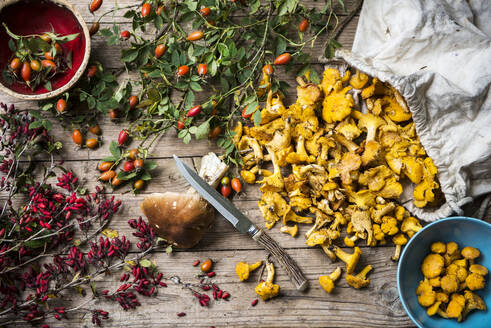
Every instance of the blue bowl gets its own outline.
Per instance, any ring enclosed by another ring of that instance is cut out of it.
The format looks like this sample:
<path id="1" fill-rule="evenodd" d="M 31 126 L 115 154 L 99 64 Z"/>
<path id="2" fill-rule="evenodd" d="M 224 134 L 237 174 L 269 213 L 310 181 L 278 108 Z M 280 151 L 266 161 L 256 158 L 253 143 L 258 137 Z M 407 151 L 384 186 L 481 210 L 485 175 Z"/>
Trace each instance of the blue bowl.
<path id="1" fill-rule="evenodd" d="M 491 327 L 491 303 L 490 280 L 489 273 L 486 279 L 486 288 L 475 293 L 482 297 L 488 307 L 488 311 L 472 311 L 464 321 L 459 323 L 454 319 L 444 319 L 437 315 L 431 317 L 427 315 L 426 309 L 419 304 L 417 300 L 416 289 L 420 281 L 424 279 L 420 267 L 423 260 L 430 251 L 430 245 L 434 242 L 439 241 L 448 242 L 453 241 L 458 243 L 460 249 L 466 246 L 471 246 L 479 249 L 482 255 L 475 261 L 491 270 L 491 224 L 481 220 L 465 217 L 450 217 L 427 225 L 411 238 L 401 255 L 398 266 L 397 275 L 397 283 L 399 295 L 405 310 L 414 323 L 421 328 L 443 327 L 448 328 L 454 327 L 462 328 L 467 327 L 478 328 Z"/>

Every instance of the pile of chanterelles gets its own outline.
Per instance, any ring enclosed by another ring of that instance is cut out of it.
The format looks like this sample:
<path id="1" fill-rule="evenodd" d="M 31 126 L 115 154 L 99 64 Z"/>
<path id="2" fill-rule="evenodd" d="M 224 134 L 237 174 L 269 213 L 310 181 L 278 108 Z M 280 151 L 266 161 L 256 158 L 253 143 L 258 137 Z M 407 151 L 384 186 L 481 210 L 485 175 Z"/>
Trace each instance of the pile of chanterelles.
<path id="1" fill-rule="evenodd" d="M 337 257 L 331 246 L 334 240 L 340 237 L 342 228 L 346 227 L 347 236 L 343 239 L 346 246 L 353 248 L 360 239 L 370 246 L 385 244 L 389 239 L 397 246 L 393 260 L 399 259 L 401 248 L 421 227 L 420 222 L 396 202 L 403 191 L 402 179 L 406 179 L 416 185 L 413 192 L 415 206 L 422 207 L 439 202 L 439 185 L 436 179 L 437 170 L 422 146 L 416 133 L 411 113 L 401 95 L 392 87 L 357 70 L 352 76 L 349 69 L 343 75 L 337 69 L 327 68 L 324 73 L 321 85 L 308 83 L 298 77 L 297 102 L 288 107 L 284 107 L 282 95 L 269 92 L 265 108 L 261 110 L 261 122 L 259 126 L 246 126 L 239 122 L 235 128 L 234 140 L 243 160 L 241 175 L 246 182 L 259 184 L 263 195 L 258 205 L 270 230 L 279 220 L 283 224 L 281 231 L 295 236 L 298 231 L 297 223 L 314 225 L 306 232 L 307 244 L 311 246 L 320 245 L 333 261 Z M 264 168 L 270 161 L 273 171 Z"/>

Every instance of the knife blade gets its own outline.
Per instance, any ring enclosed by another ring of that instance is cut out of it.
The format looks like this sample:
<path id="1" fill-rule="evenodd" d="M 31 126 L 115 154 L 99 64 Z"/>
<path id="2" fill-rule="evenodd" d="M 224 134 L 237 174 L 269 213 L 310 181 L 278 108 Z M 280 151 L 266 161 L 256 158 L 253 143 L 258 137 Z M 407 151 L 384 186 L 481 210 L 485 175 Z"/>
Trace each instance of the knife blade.
<path id="1" fill-rule="evenodd" d="M 287 272 L 292 282 L 298 290 L 304 290 L 307 286 L 307 281 L 294 261 L 276 242 L 263 231 L 259 229 L 241 212 L 226 198 L 221 195 L 218 191 L 213 188 L 192 169 L 187 166 L 184 162 L 180 160 L 178 156 L 174 155 L 173 156 L 179 171 L 191 186 L 240 232 L 249 234 L 256 242 L 262 246 L 280 262 Z"/>
<path id="2" fill-rule="evenodd" d="M 254 234 L 258 230 L 250 220 L 242 213 L 227 199 L 221 195 L 218 191 L 213 188 L 192 169 L 188 167 L 185 163 L 180 160 L 178 156 L 174 155 L 175 160 L 179 171 L 192 187 L 219 212 L 240 232 Z"/>

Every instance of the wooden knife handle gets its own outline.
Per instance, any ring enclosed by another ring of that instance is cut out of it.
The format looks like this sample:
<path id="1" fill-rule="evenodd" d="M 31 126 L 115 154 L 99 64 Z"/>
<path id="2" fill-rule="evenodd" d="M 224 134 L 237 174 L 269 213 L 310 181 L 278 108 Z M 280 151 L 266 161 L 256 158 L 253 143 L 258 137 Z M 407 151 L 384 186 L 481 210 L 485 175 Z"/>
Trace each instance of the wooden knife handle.
<path id="1" fill-rule="evenodd" d="M 258 228 L 258 232 L 253 235 L 253 239 L 266 250 L 275 257 L 286 271 L 297 290 L 302 291 L 306 289 L 308 284 L 307 280 L 294 260 L 286 253 L 284 249 L 280 247 L 276 241 L 275 241 L 262 230 Z"/>

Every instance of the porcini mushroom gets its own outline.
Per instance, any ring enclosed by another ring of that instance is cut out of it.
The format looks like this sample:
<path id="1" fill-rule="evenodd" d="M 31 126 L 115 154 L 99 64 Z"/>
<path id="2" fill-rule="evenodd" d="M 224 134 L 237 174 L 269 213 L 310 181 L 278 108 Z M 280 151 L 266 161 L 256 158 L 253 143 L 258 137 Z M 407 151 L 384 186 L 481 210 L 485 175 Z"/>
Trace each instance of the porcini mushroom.
<path id="1" fill-rule="evenodd" d="M 160 237 L 179 248 L 190 248 L 197 244 L 214 220 L 215 210 L 192 188 L 183 193 L 175 192 L 155 193 L 146 197 L 141 204 L 141 209 L 156 233 Z M 199 174 L 203 179 L 213 187 L 216 187 L 228 168 L 214 153 L 209 153 L 202 158 Z"/>

